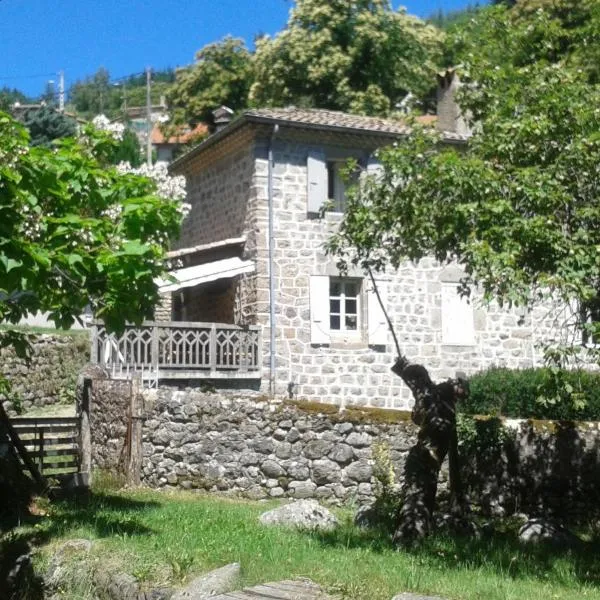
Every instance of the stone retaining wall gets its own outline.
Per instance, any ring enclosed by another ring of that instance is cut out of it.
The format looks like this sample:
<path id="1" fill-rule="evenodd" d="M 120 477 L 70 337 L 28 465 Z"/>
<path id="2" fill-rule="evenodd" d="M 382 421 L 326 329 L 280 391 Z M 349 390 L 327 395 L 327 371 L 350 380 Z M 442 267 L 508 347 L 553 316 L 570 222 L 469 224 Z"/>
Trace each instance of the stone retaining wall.
<path id="1" fill-rule="evenodd" d="M 34 407 L 46 406 L 62 402 L 74 402 L 75 384 L 78 373 L 89 360 L 90 343 L 87 334 L 63 335 L 45 334 L 35 335 L 32 341 L 33 349 L 30 363 L 17 357 L 11 347 L 0 350 L 1 373 L 10 381 L 11 391 L 9 398 L 0 395 L 0 399 L 11 414 Z"/>
<path id="2" fill-rule="evenodd" d="M 417 431 L 407 412 L 375 409 L 348 408 L 341 413 L 338 406 L 303 402 L 271 403 L 262 396 L 248 392 L 211 393 L 193 390 L 160 389 L 146 393 L 146 417 L 143 428 L 142 482 L 153 487 L 199 489 L 234 493 L 253 498 L 315 498 L 336 504 L 351 501 L 364 502 L 374 496 L 373 450 L 376 443 L 387 446 L 396 474 L 396 481 L 400 484 L 408 450 L 415 443 Z M 469 423 L 469 428 L 460 427 L 464 474 L 471 499 L 485 511 L 549 513 L 574 516 L 598 512 L 600 505 L 600 433 L 597 424 L 562 424 L 547 422 L 517 421 L 505 422 L 487 419 Z M 442 470 L 441 489 L 445 487 L 447 472 Z"/>

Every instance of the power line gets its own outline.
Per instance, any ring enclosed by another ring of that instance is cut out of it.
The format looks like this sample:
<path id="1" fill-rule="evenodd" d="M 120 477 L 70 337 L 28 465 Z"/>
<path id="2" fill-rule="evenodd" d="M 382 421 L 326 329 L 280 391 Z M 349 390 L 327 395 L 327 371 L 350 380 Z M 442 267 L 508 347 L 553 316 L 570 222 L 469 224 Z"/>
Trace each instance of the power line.
<path id="1" fill-rule="evenodd" d="M 33 75 L 11 76 L 0 76 L 0 80 L 10 80 L 31 79 L 54 76 L 57 74 L 54 72 L 50 73 L 46 73 Z"/>

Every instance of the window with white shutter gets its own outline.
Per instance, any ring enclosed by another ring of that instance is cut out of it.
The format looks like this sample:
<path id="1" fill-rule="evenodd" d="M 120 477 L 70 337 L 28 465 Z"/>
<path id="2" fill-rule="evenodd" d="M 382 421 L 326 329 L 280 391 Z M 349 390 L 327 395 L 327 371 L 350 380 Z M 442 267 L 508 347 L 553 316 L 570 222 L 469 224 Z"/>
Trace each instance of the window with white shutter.
<path id="1" fill-rule="evenodd" d="M 329 276 L 310 276 L 310 294 L 309 298 L 310 306 L 311 344 L 330 344 L 329 311 Z"/>
<path id="2" fill-rule="evenodd" d="M 378 298 L 373 284 L 370 280 L 367 287 L 368 335 L 368 344 L 374 346 L 386 346 L 388 337 L 388 326 L 384 311 Z M 387 281 L 376 280 L 375 284 L 384 307 L 387 302 Z"/>
<path id="3" fill-rule="evenodd" d="M 308 202 L 307 209 L 308 213 L 318 214 L 327 200 L 328 190 L 328 184 L 327 167 L 324 151 L 311 150 L 308 155 L 307 162 L 307 192 Z"/>
<path id="4" fill-rule="evenodd" d="M 456 283 L 442 283 L 441 310 L 442 332 L 442 344 L 447 345 L 462 345 L 466 346 L 475 344 L 475 339 L 474 316 L 473 306 L 466 298 L 459 295 Z"/>

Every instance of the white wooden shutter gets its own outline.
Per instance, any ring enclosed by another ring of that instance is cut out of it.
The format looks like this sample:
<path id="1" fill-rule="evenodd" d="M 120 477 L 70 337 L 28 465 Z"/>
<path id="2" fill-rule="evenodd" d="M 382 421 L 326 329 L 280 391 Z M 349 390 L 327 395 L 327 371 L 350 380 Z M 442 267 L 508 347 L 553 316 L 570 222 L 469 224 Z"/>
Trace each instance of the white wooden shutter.
<path id="1" fill-rule="evenodd" d="M 369 279 L 367 290 L 367 312 L 368 334 L 368 344 L 382 346 L 387 344 L 388 325 L 383 310 L 375 292 L 372 282 Z M 376 280 L 377 288 L 382 301 L 385 307 L 387 301 L 387 281 Z"/>
<path id="2" fill-rule="evenodd" d="M 308 155 L 307 164 L 307 194 L 308 200 L 307 211 L 310 213 L 318 213 L 321 209 L 327 199 L 328 188 L 327 181 L 327 169 L 324 151 L 311 150 Z"/>
<path id="3" fill-rule="evenodd" d="M 373 176 L 378 177 L 382 176 L 383 172 L 383 166 L 379 161 L 374 155 L 370 155 L 368 159 L 367 166 L 367 174 Z"/>
<path id="4" fill-rule="evenodd" d="M 329 277 L 325 276 L 310 276 L 310 299 L 311 339 L 311 344 L 326 344 L 330 343 L 330 335 L 329 320 L 330 316 L 329 307 Z"/>
<path id="5" fill-rule="evenodd" d="M 475 341 L 474 318 L 473 306 L 467 299 L 460 296 L 457 290 L 457 283 L 442 283 L 441 307 L 442 335 L 442 344 L 451 345 L 474 345 Z"/>

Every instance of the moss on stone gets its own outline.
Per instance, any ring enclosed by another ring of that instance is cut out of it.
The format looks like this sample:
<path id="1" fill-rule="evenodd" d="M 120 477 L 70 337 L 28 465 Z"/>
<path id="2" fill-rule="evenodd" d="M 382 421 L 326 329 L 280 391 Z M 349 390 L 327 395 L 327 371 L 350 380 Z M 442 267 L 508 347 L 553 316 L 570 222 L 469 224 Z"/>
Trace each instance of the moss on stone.
<path id="1" fill-rule="evenodd" d="M 300 410 L 307 413 L 314 414 L 334 415 L 339 413 L 340 407 L 336 405 L 331 404 L 299 400 L 287 400 L 283 402 L 283 406 L 290 406 L 295 407 Z"/>
<path id="2" fill-rule="evenodd" d="M 411 423 L 411 412 L 409 411 L 386 409 L 371 407 L 348 407 L 342 410 L 338 405 L 323 403 L 298 400 L 300 401 L 287 400 L 282 405 L 294 407 L 303 412 L 311 414 L 321 414 L 326 415 L 336 422 L 348 422 L 358 424 L 385 424 L 392 425 L 402 423 Z"/>
<path id="3" fill-rule="evenodd" d="M 390 409 L 385 409 L 373 407 L 350 407 L 345 409 L 342 419 L 354 423 L 370 423 L 387 424 L 391 425 L 403 423 L 412 423 L 411 418 L 411 412 L 407 411 Z"/>

